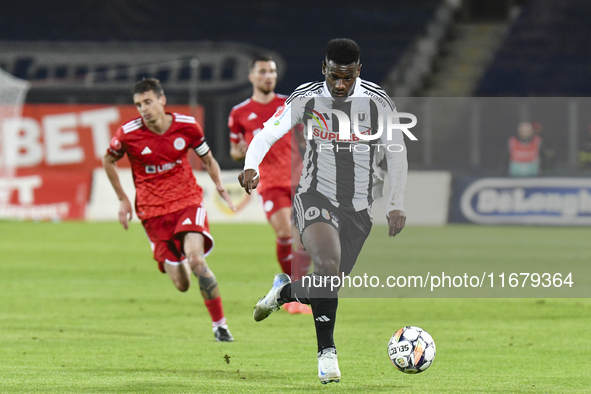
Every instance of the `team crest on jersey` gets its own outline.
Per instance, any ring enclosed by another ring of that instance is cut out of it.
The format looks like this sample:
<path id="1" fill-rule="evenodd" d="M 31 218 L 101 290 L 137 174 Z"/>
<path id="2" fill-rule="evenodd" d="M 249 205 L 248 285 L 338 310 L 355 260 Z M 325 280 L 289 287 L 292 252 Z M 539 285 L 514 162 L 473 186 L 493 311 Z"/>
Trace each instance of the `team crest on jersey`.
<path id="1" fill-rule="evenodd" d="M 308 208 L 305 213 L 304 216 L 306 220 L 312 220 L 317 218 L 320 214 L 320 210 L 316 207 L 313 206 Z"/>
<path id="2" fill-rule="evenodd" d="M 357 114 L 359 123 L 360 122 L 365 122 L 367 119 L 367 113 L 363 111 L 359 111 Z"/>
<path id="3" fill-rule="evenodd" d="M 121 142 L 115 137 L 113 137 L 111 141 L 111 145 L 116 149 L 114 150 L 120 150 L 121 148 Z"/>
<path id="4" fill-rule="evenodd" d="M 180 138 L 175 139 L 174 144 L 175 149 L 179 150 L 179 151 L 185 148 L 186 144 L 185 140 L 183 138 L 179 137 Z"/>

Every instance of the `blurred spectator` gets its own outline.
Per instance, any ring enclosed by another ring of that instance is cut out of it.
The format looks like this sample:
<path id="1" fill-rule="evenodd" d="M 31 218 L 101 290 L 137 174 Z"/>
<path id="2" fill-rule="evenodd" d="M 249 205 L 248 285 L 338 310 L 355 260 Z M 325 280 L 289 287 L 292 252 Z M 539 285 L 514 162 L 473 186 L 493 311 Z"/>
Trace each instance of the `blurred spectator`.
<path id="1" fill-rule="evenodd" d="M 591 124 L 588 129 L 587 138 L 582 143 L 578 155 L 578 164 L 580 169 L 591 170 Z"/>
<path id="2" fill-rule="evenodd" d="M 555 145 L 548 135 L 543 133 L 543 125 L 539 122 L 532 122 L 531 124 L 535 134 L 541 137 L 543 143 L 542 143 L 540 152 L 542 160 L 541 165 L 541 171 L 545 172 L 553 167 L 555 160 L 556 156 L 556 152 Z"/>
<path id="3" fill-rule="evenodd" d="M 508 175 L 515 177 L 537 176 L 541 173 L 542 155 L 542 138 L 535 133 L 531 122 L 521 122 L 518 126 L 516 135 L 510 137 L 508 141 Z"/>

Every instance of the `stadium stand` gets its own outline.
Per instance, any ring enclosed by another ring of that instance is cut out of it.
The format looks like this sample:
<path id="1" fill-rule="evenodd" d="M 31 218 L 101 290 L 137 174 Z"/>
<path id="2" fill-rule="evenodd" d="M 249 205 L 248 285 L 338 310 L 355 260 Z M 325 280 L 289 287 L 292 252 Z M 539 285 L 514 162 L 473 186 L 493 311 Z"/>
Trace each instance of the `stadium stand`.
<path id="1" fill-rule="evenodd" d="M 370 4 L 349 0 L 340 1 L 338 6 L 327 10 L 316 1 L 281 2 L 277 1 L 254 2 L 228 1 L 191 3 L 183 2 L 176 7 L 173 2 L 136 5 L 113 2 L 104 7 L 93 7 L 88 4 L 70 0 L 66 0 L 41 12 L 32 12 L 24 4 L 12 3 L 10 12 L 0 14 L 0 40 L 15 41 L 167 41 L 225 41 L 242 42 L 276 51 L 284 57 L 288 67 L 286 78 L 278 86 L 279 91 L 289 92 L 302 82 L 320 78 L 318 54 L 323 52 L 325 43 L 331 38 L 346 36 L 357 40 L 361 47 L 364 65 L 363 74 L 365 78 L 378 82 L 383 80 L 402 54 L 426 28 L 441 0 L 417 0 L 409 2 L 403 0 L 375 1 Z M 49 75 L 71 74 L 63 65 L 61 70 L 41 70 L 33 75 L 26 72 L 27 59 L 21 59 L 19 67 L 11 71 L 15 76 L 28 80 L 45 78 Z M 76 73 L 84 73 L 85 69 L 78 69 Z M 89 65 L 91 71 L 98 65 Z M 207 71 L 200 76 L 207 78 Z"/>
<path id="2" fill-rule="evenodd" d="M 514 25 L 493 63 L 485 75 L 477 91 L 477 96 L 591 96 L 591 55 L 586 49 L 591 41 L 591 30 L 588 25 L 591 18 L 591 3 L 578 0 L 535 0 L 527 5 Z"/>

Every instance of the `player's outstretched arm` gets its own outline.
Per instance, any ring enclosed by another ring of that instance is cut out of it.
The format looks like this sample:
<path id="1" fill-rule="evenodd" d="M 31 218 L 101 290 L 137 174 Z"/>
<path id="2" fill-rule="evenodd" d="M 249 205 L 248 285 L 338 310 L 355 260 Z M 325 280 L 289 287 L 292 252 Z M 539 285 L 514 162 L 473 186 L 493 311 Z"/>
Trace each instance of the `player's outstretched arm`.
<path id="1" fill-rule="evenodd" d="M 103 167 L 113 188 L 115 191 L 120 202 L 118 217 L 120 222 L 126 231 L 128 228 L 128 223 L 132 218 L 133 210 L 132 205 L 122 187 L 118 175 L 116 167 L 116 158 L 107 153 L 103 158 Z"/>
<path id="2" fill-rule="evenodd" d="M 259 176 L 256 170 L 252 169 L 246 169 L 239 174 L 238 178 L 240 185 L 244 188 L 246 192 L 250 195 L 251 191 L 256 188 L 259 182 Z"/>
<path id="3" fill-rule="evenodd" d="M 388 213 L 386 217 L 389 225 L 389 236 L 392 237 L 396 236 L 397 234 L 401 232 L 405 225 L 406 217 L 405 212 L 401 210 L 393 210 Z"/>
<path id="4" fill-rule="evenodd" d="M 234 211 L 236 210 L 233 204 L 229 195 L 225 189 L 223 184 L 221 180 L 221 171 L 218 163 L 215 159 L 210 151 L 205 155 L 200 157 L 204 164 L 204 167 L 208 173 L 210 177 L 216 186 L 216 189 L 220 195 L 226 202 L 228 205 L 228 207 Z"/>

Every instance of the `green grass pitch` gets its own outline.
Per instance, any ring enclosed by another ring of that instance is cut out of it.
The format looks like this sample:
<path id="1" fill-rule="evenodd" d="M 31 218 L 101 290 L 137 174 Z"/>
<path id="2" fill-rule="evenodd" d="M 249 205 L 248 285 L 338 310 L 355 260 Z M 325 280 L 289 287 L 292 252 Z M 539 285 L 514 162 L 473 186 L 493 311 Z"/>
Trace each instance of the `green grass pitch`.
<path id="1" fill-rule="evenodd" d="M 587 299 L 341 299 L 336 332 L 342 381 L 322 387 L 317 378 L 315 339 L 312 317 L 278 312 L 263 322 L 254 323 L 251 310 L 259 297 L 266 293 L 278 267 L 274 257 L 274 238 L 269 225 L 213 225 L 211 230 L 216 240 L 216 248 L 208 260 L 219 281 L 228 322 L 235 339 L 235 343 L 215 343 L 207 313 L 196 287 L 183 294 L 177 291 L 152 260 L 147 239 L 137 220 L 127 233 L 116 223 L 37 223 L 0 221 L 0 393 L 263 393 L 308 392 L 371 393 L 591 393 L 591 301 Z M 499 258 L 506 258 L 516 246 L 515 237 L 523 241 L 518 256 L 523 255 L 523 247 L 537 254 L 542 246 L 544 255 L 559 262 L 565 256 L 589 264 L 589 230 L 584 228 L 548 228 L 451 226 L 439 228 L 408 227 L 392 242 L 400 261 L 411 260 L 420 247 L 421 255 L 443 260 L 483 254 L 479 240 L 488 240 L 507 247 L 498 249 Z M 386 346 L 395 330 L 408 324 L 426 328 L 434 337 L 437 347 L 435 362 L 427 372 L 414 376 L 400 373 L 388 362 Z M 495 248 L 489 249 L 486 258 L 494 258 Z"/>

